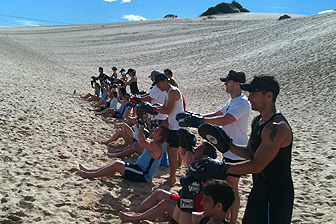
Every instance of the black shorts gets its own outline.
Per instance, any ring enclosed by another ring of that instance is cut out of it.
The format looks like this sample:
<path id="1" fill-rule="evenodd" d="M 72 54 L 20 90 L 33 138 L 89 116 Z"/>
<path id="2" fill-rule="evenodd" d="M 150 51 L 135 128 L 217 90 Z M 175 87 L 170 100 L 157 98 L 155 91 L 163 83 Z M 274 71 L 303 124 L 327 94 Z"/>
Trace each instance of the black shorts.
<path id="1" fill-rule="evenodd" d="M 144 174 L 141 168 L 136 164 L 125 161 L 124 160 L 125 166 L 125 172 L 123 176 L 121 177 L 124 179 L 135 182 L 147 182 L 144 176 Z"/>
<path id="2" fill-rule="evenodd" d="M 177 134 L 177 130 L 169 130 L 168 138 L 167 139 L 167 143 L 168 143 L 170 147 L 174 148 L 178 148 L 179 146 L 179 138 Z"/>
<path id="3" fill-rule="evenodd" d="M 232 163 L 236 163 L 241 162 L 246 160 L 234 160 L 227 158 L 224 157 L 225 162 Z M 241 176 L 242 175 L 233 174 L 229 174 L 229 176 L 236 177 L 236 178 L 240 178 Z"/>

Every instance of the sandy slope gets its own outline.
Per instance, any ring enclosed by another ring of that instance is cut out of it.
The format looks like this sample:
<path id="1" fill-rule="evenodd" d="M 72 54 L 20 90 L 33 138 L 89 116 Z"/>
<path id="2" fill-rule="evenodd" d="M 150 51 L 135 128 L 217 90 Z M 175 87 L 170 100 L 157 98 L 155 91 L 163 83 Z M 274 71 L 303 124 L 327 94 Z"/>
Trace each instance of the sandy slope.
<path id="1" fill-rule="evenodd" d="M 276 21 L 280 15 L 266 14 L 247 14 L 218 16 L 214 19 L 163 19 L 139 22 L 69 26 L 0 29 L 1 92 L 0 107 L 0 150 L 0 201 L 0 220 L 7 224 L 11 221 L 65 223 L 94 223 L 119 222 L 114 206 L 119 203 L 136 205 L 155 188 L 170 188 L 161 186 L 163 179 L 159 177 L 168 173 L 167 169 L 161 168 L 152 183 L 146 184 L 131 183 L 118 178 L 111 180 L 83 180 L 74 175 L 79 161 L 89 165 L 101 165 L 109 160 L 101 157 L 105 148 L 92 142 L 93 137 L 111 135 L 120 124 L 108 124 L 88 111 L 89 105 L 72 93 L 75 88 L 80 93 L 91 91 L 89 87 L 90 76 L 97 74 L 97 68 L 102 65 L 109 75 L 111 66 L 137 69 L 140 89 L 149 89 L 150 82 L 147 77 L 152 69 L 171 68 L 186 98 L 188 109 L 199 112 L 208 112 L 220 109 L 228 98 L 219 79 L 232 69 L 246 72 L 249 80 L 255 75 L 263 73 L 274 74 L 281 82 L 281 91 L 278 101 L 278 108 L 285 114 L 294 131 L 294 142 L 292 168 L 295 187 L 295 202 L 292 223 L 332 223 L 336 222 L 335 171 L 336 134 L 335 129 L 336 47 L 336 12 L 307 17 L 295 16 L 291 20 Z M 243 201 L 239 217 L 240 223 L 251 184 L 251 176 L 245 176 L 240 183 Z M 179 188 L 178 184 L 170 190 L 177 192 Z M 183 168 L 178 174 L 183 175 Z"/>

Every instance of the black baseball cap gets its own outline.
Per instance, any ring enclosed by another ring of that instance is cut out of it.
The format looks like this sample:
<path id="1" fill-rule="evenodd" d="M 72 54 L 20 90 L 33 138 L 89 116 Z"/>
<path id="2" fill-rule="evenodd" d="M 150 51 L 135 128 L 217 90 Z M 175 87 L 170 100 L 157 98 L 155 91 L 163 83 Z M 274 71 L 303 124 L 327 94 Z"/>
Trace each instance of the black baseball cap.
<path id="1" fill-rule="evenodd" d="M 135 70 L 131 68 L 129 68 L 126 74 L 128 74 L 132 72 L 135 73 Z"/>
<path id="2" fill-rule="evenodd" d="M 223 82 L 229 81 L 227 80 L 232 80 L 236 82 L 243 83 L 247 82 L 246 81 L 246 76 L 244 72 L 237 72 L 233 70 L 230 70 L 228 75 L 225 77 L 219 79 Z"/>
<path id="3" fill-rule="evenodd" d="M 151 76 L 147 76 L 150 78 L 154 76 L 155 77 L 157 77 L 155 76 L 161 73 L 157 70 L 153 70 L 150 75 Z"/>
<path id="4" fill-rule="evenodd" d="M 268 91 L 273 92 L 273 94 L 277 96 L 279 93 L 280 89 L 278 81 L 272 76 L 257 76 L 250 82 L 252 83 L 248 83 L 240 84 L 241 89 L 246 91 L 251 92 Z"/>
<path id="5" fill-rule="evenodd" d="M 112 70 L 116 70 L 118 69 L 114 66 L 113 68 L 112 66 Z"/>
<path id="6" fill-rule="evenodd" d="M 161 73 L 160 73 L 155 76 L 155 80 L 152 84 L 152 86 L 154 86 L 161 81 L 165 80 L 166 78 L 168 81 L 168 78 L 165 74 Z"/>

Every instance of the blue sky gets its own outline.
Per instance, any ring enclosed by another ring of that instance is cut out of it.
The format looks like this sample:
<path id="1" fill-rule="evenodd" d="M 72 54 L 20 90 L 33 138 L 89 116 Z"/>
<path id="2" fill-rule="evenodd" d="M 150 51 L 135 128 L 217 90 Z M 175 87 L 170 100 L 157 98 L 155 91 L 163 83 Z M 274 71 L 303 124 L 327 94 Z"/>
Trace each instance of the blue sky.
<path id="1" fill-rule="evenodd" d="M 181 18 L 193 18 L 197 17 L 209 8 L 223 2 L 223 0 L 0 0 L 0 27 L 44 26 L 71 24 L 86 24 L 105 23 L 122 22 L 163 18 L 166 14 L 174 14 Z M 285 13 L 290 14 L 313 15 L 322 11 L 336 9 L 336 0 L 237 0 L 241 5 L 252 12 L 259 13 Z M 224 2 L 232 2 L 230 0 Z"/>

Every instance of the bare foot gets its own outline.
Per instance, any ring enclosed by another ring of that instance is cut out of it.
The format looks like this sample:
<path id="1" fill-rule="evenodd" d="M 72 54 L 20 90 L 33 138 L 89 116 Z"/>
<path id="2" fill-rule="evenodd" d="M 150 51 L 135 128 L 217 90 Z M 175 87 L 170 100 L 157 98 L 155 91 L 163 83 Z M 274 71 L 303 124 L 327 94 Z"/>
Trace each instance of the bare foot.
<path id="1" fill-rule="evenodd" d="M 125 212 L 129 212 L 132 211 L 128 208 L 123 207 L 122 205 L 118 204 L 116 207 L 117 210 L 120 211 Z"/>
<path id="2" fill-rule="evenodd" d="M 90 170 L 88 169 L 81 164 L 79 162 L 79 168 L 81 171 L 85 171 L 87 172 Z"/>
<path id="3" fill-rule="evenodd" d="M 135 219 L 130 215 L 128 215 L 121 211 L 119 211 L 118 215 L 121 221 L 124 222 L 137 222 L 139 221 Z"/>
<path id="4" fill-rule="evenodd" d="M 87 172 L 82 170 L 78 170 L 77 174 L 81 177 L 84 178 L 89 178 L 89 176 L 90 178 L 89 173 L 87 173 Z"/>
<path id="5" fill-rule="evenodd" d="M 170 186 L 174 186 L 174 185 L 176 182 L 176 178 L 173 178 L 169 177 L 164 179 L 166 179 L 166 181 L 162 184 Z"/>

